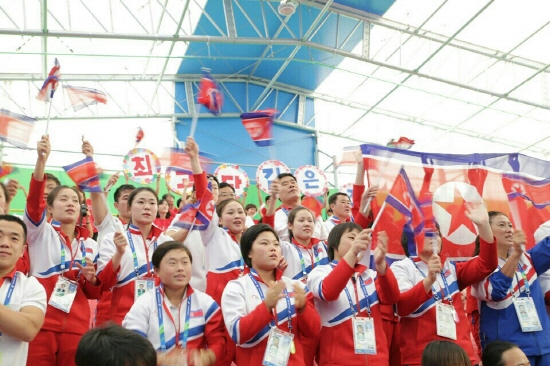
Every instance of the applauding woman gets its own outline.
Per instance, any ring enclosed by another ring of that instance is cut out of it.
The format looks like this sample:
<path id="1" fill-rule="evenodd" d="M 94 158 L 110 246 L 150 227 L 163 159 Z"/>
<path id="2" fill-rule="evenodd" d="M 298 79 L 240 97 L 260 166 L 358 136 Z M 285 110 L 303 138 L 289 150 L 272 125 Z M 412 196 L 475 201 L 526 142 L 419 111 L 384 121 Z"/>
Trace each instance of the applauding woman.
<path id="1" fill-rule="evenodd" d="M 383 330 L 380 304 L 395 304 L 399 298 L 399 291 L 395 277 L 386 262 L 385 256 L 387 252 L 388 239 L 386 233 L 380 233 L 374 254 L 376 272 L 364 266 L 371 258 L 363 258 L 362 253 L 370 246 L 372 229 L 363 230 L 355 223 L 349 222 L 336 225 L 330 232 L 328 240 L 329 244 L 328 255 L 332 262 L 314 269 L 308 278 L 308 287 L 313 291 L 323 327 L 321 331 L 319 348 L 320 350 L 319 365 L 363 365 L 367 364 L 380 365 L 387 365 L 389 359 L 387 342 Z"/>
<path id="2" fill-rule="evenodd" d="M 530 250 L 524 253 L 524 246 L 527 240 L 524 232 L 519 230 L 515 231 L 507 216 L 499 212 L 491 211 L 488 216 L 491 227 L 495 237 L 498 250 L 498 269 L 482 281 L 472 287 L 472 295 L 481 300 L 479 309 L 480 315 L 480 334 L 481 344 L 484 348 L 490 342 L 500 340 L 511 342 L 519 346 L 527 356 L 532 366 L 550 365 L 550 322 L 546 313 L 544 299 L 538 277 L 550 269 L 550 237 L 546 237 Z"/>
<path id="3" fill-rule="evenodd" d="M 229 282 L 223 293 L 222 302 L 222 310 L 227 330 L 237 344 L 236 365 L 258 365 L 262 364 L 279 365 L 304 365 L 303 351 L 301 341 L 303 337 L 314 337 L 320 331 L 320 320 L 313 303 L 313 298 L 302 282 L 283 277 L 277 267 L 281 258 L 281 250 L 276 232 L 267 224 L 257 224 L 248 229 L 241 238 L 241 248 L 242 256 L 250 269 L 248 274 L 236 280 Z"/>
<path id="4" fill-rule="evenodd" d="M 485 207 L 482 203 L 469 205 L 466 215 L 477 227 L 480 238 L 480 255 L 462 263 L 447 260 L 439 256 L 441 249 L 441 240 L 439 232 L 428 232 L 423 243 L 416 243 L 419 258 L 408 258 L 392 264 L 392 269 L 397 279 L 401 293 L 397 308 L 401 319 L 401 365 L 420 365 L 423 349 L 433 340 L 452 340 L 467 351 L 473 364 L 476 359 L 471 340 L 469 323 L 461 300 L 461 291 L 471 284 L 478 282 L 490 274 L 497 266 L 496 247 Z M 407 239 L 401 241 L 405 252 L 409 255 Z"/>

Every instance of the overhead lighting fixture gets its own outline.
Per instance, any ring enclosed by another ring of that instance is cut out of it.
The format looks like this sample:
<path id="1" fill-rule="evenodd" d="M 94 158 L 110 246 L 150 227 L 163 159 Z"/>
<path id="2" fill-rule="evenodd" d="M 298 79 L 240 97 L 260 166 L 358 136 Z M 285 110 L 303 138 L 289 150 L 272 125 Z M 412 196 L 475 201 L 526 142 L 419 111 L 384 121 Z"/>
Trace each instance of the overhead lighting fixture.
<path id="1" fill-rule="evenodd" d="M 280 14 L 285 16 L 289 16 L 295 13 L 296 9 L 296 5 L 293 1 L 289 0 L 281 0 L 281 2 L 278 8 L 279 15 Z"/>

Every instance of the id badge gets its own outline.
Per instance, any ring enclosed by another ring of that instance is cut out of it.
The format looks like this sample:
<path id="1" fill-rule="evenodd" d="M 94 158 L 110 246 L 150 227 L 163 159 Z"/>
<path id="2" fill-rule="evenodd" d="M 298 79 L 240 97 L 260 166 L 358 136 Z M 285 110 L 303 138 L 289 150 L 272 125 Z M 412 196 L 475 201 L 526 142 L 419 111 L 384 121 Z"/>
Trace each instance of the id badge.
<path id="1" fill-rule="evenodd" d="M 436 319 L 437 335 L 443 337 L 455 340 L 457 339 L 456 327 L 455 318 L 455 310 L 453 306 L 449 304 L 438 303 L 436 306 Z"/>
<path id="2" fill-rule="evenodd" d="M 134 303 L 136 300 L 147 292 L 153 289 L 155 284 L 153 279 L 137 279 L 133 282 L 135 282 L 135 292 Z"/>
<path id="3" fill-rule="evenodd" d="M 287 366 L 293 344 L 294 335 L 291 333 L 285 332 L 277 328 L 272 328 L 269 335 L 262 365 L 267 366 Z"/>
<path id="4" fill-rule="evenodd" d="M 182 350 L 176 361 L 175 366 L 188 366 L 187 354 L 185 350 Z"/>
<path id="5" fill-rule="evenodd" d="M 376 342 L 375 332 L 374 325 L 374 320 L 371 318 L 358 317 L 360 318 L 353 318 L 352 321 L 353 332 L 355 353 L 358 354 L 377 355 Z"/>
<path id="6" fill-rule="evenodd" d="M 49 300 L 48 304 L 64 312 L 69 313 L 75 298 L 78 286 L 76 282 L 71 281 L 67 279 L 62 276 L 59 276 L 53 291 Z"/>
<path id="7" fill-rule="evenodd" d="M 541 323 L 532 298 L 530 297 L 521 297 L 523 298 L 518 298 L 514 301 L 514 305 L 522 331 L 523 332 L 528 332 L 541 331 L 542 329 Z"/>

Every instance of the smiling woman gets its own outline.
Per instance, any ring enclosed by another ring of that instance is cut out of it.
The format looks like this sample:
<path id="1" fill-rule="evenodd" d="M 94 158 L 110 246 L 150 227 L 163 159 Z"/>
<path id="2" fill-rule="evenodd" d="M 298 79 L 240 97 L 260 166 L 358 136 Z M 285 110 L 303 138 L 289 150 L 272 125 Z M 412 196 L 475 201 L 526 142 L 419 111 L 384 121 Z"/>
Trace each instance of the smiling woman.
<path id="1" fill-rule="evenodd" d="M 153 272 L 151 261 L 153 254 L 157 247 L 172 239 L 163 234 L 161 229 L 153 224 L 158 208 L 156 192 L 149 187 L 141 187 L 132 191 L 128 198 L 128 206 L 131 217 L 130 221 L 125 230 L 106 235 L 100 247 L 98 265 L 98 277 L 103 283 L 103 291 L 109 291 L 112 287 L 112 295 L 110 319 L 120 324 L 131 307 L 136 300 L 154 287 Z"/>
<path id="2" fill-rule="evenodd" d="M 44 172 L 47 160 L 51 150 L 48 136 L 43 136 L 38 143 L 38 156 L 31 182 L 24 220 L 27 226 L 29 255 L 32 265 L 30 275 L 35 276 L 45 289 L 49 300 L 46 318 L 43 326 L 36 338 L 30 343 L 28 362 L 37 365 L 48 365 L 53 364 L 74 365 L 74 357 L 79 339 L 88 329 L 90 311 L 87 299 L 97 299 L 101 292 L 101 283 L 95 276 L 94 260 L 97 254 L 97 243 L 89 238 L 87 230 L 76 225 L 79 213 L 79 198 L 76 191 L 66 186 L 55 187 L 47 196 L 47 203 L 44 198 L 46 179 Z M 70 290 L 66 294 L 53 289 L 64 287 Z M 46 211 L 51 214 L 52 222 L 46 221 Z"/>

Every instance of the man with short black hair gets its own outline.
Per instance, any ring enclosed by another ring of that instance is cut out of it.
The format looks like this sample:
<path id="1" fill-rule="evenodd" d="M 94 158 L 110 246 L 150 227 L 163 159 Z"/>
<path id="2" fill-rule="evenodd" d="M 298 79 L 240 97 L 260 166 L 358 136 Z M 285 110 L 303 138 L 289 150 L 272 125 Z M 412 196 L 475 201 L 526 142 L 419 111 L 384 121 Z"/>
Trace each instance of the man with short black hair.
<path id="1" fill-rule="evenodd" d="M 16 270 L 16 264 L 23 255 L 27 234 L 27 228 L 22 220 L 12 215 L 0 215 L 0 265 L 0 276 L 3 280 L 0 284 L 0 298 L 4 299 L 0 306 L 0 329 L 1 333 L 0 348 L 0 364 L 7 365 L 22 366 L 26 365 L 28 352 L 28 342 L 32 341 L 40 330 L 43 324 L 47 305 L 46 292 L 44 288 L 35 277 L 26 277 L 23 273 Z"/>
<path id="2" fill-rule="evenodd" d="M 103 327 L 94 328 L 83 335 L 78 345 L 75 358 L 75 362 L 77 366 L 96 366 L 100 365 L 117 366 L 157 366 L 157 355 L 151 343 L 144 337 L 132 331 L 115 324 L 109 324 Z"/>
<path id="3" fill-rule="evenodd" d="M 226 200 L 230 199 L 234 199 L 236 195 L 235 196 L 235 191 L 234 187 L 230 185 L 231 184 L 225 182 L 221 182 L 220 184 L 219 182 L 219 192 L 218 199 L 216 203 L 217 205 Z"/>
<path id="4" fill-rule="evenodd" d="M 301 205 L 301 196 L 299 187 L 295 176 L 289 173 L 283 173 L 278 175 L 277 179 L 272 183 L 271 190 L 271 196 L 277 196 L 283 204 L 272 214 L 275 209 L 275 202 L 270 202 L 263 221 L 270 224 L 275 229 L 281 241 L 290 241 L 288 229 L 288 215 L 293 209 Z M 313 237 L 320 240 L 325 240 L 329 237 L 321 217 L 318 217 L 315 222 Z"/>
<path id="5" fill-rule="evenodd" d="M 331 195 L 328 202 L 329 206 L 333 213 L 331 217 L 324 222 L 325 226 L 329 234 L 333 227 L 341 223 L 347 222 L 354 221 L 352 214 L 351 207 L 351 201 L 349 197 L 346 193 L 338 192 Z"/>

